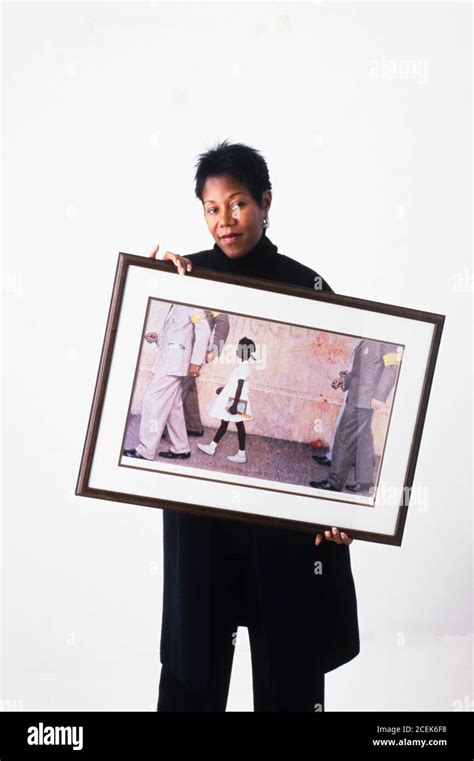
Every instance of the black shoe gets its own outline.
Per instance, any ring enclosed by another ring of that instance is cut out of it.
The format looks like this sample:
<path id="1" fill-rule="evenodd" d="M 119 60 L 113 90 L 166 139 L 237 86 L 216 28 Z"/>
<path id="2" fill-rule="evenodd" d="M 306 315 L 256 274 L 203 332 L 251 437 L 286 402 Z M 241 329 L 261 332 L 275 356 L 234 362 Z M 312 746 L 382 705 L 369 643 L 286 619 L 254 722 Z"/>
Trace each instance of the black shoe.
<path id="1" fill-rule="evenodd" d="M 123 451 L 123 455 L 130 457 L 141 459 L 146 459 L 134 448 L 132 449 L 124 449 Z"/>
<path id="2" fill-rule="evenodd" d="M 330 466 L 331 464 L 331 460 L 329 459 L 324 455 L 317 455 L 313 454 L 312 456 L 315 461 L 322 465 L 326 466 Z"/>
<path id="3" fill-rule="evenodd" d="M 368 483 L 355 483 L 353 484 L 346 484 L 345 488 L 353 493 L 363 492 L 367 492 L 374 487 L 374 484 Z"/>
<path id="4" fill-rule="evenodd" d="M 167 451 L 159 452 L 159 456 L 172 459 L 185 459 L 190 457 L 191 453 L 189 450 L 189 452 L 181 453 L 175 453 L 170 450 Z"/>
<path id="5" fill-rule="evenodd" d="M 313 487 L 321 489 L 339 491 L 328 479 L 326 479 L 322 481 L 310 481 L 309 484 Z"/>
<path id="6" fill-rule="evenodd" d="M 187 430 L 187 434 L 191 436 L 200 437 L 201 437 L 204 435 L 204 431 L 202 430 L 198 431 L 192 430 Z"/>

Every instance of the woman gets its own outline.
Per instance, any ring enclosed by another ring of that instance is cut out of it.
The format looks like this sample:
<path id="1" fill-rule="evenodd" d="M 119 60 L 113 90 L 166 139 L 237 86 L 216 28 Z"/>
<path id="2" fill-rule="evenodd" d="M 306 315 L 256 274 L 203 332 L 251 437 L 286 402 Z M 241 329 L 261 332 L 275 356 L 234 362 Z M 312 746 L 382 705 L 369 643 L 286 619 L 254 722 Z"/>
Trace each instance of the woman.
<path id="1" fill-rule="evenodd" d="M 160 654 L 162 664 L 157 711 L 225 711 L 231 672 L 236 630 L 239 625 L 248 626 L 251 649 L 255 711 L 324 711 L 324 674 L 357 656 L 360 650 L 356 598 L 348 545 L 353 540 L 335 527 L 315 536 L 304 532 L 163 510 L 164 567 L 163 611 Z M 333 290 L 315 271 L 282 254 L 266 235 L 272 196 L 267 164 L 259 152 L 245 145 L 225 141 L 200 156 L 196 165 L 195 194 L 202 203 L 206 223 L 215 242 L 213 248 L 184 257 L 167 251 L 162 258 L 171 261 L 183 275 L 195 266 L 314 288 L 319 282 L 323 290 Z M 199 369 L 192 365 L 189 370 L 197 376 Z M 158 245 L 149 256 L 156 257 Z"/>

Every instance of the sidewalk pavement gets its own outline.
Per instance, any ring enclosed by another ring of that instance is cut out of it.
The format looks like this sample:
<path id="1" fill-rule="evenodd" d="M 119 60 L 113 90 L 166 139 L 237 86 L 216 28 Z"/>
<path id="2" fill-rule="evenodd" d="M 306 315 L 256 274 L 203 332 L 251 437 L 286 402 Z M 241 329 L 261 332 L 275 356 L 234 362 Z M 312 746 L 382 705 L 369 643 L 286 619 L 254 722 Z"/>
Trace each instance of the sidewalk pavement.
<path id="1" fill-rule="evenodd" d="M 220 441 L 214 455 L 210 456 L 200 450 L 196 443 L 209 443 L 215 434 L 216 428 L 205 428 L 203 437 L 189 436 L 191 457 L 183 461 L 176 461 L 181 465 L 230 474 L 248 475 L 249 477 L 307 486 L 311 480 L 322 480 L 326 478 L 330 468 L 319 464 L 312 458 L 312 454 L 324 454 L 326 449 L 317 449 L 308 444 L 246 433 L 246 446 L 247 462 L 242 464 L 230 462 L 225 456 L 235 454 L 238 449 L 238 438 L 234 423 L 230 423 L 227 432 Z M 131 415 L 125 440 L 125 449 L 137 446 L 140 415 Z M 158 462 L 166 462 L 158 453 L 169 449 L 169 439 L 167 435 L 162 439 L 155 458 Z M 354 480 L 350 475 L 349 484 Z"/>

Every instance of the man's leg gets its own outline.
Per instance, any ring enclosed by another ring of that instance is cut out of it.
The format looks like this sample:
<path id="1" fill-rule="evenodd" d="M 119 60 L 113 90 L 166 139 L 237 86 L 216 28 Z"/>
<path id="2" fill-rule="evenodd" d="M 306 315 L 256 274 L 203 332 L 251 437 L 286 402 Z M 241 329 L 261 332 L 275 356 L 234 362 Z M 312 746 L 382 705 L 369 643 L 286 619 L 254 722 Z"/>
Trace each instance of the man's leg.
<path id="1" fill-rule="evenodd" d="M 188 375 L 183 378 L 182 389 L 182 395 L 184 410 L 185 421 L 187 430 L 194 431 L 203 431 L 203 425 L 200 414 L 199 402 L 196 379 L 194 376 Z"/>
<path id="2" fill-rule="evenodd" d="M 142 406 L 142 413 L 139 432 L 139 443 L 136 448 L 137 452 L 147 459 L 153 460 L 166 422 L 172 408 L 176 401 L 176 396 L 181 394 L 180 384 L 181 376 L 163 375 L 159 373 L 155 373 L 144 394 Z"/>
<path id="3" fill-rule="evenodd" d="M 356 458 L 355 479 L 358 484 L 374 484 L 374 445 L 372 429 L 373 409 L 359 409 L 359 439 L 357 449 Z"/>
<path id="4" fill-rule="evenodd" d="M 189 439 L 187 435 L 186 428 L 182 395 L 182 378 L 177 376 L 177 381 L 176 392 L 172 403 L 170 407 L 168 417 L 166 422 L 170 443 L 170 450 L 177 454 L 185 453 L 190 451 Z"/>
<path id="5" fill-rule="evenodd" d="M 358 409 L 346 401 L 342 415 L 335 435 L 331 463 L 331 467 L 328 476 L 328 480 L 333 484 L 336 489 L 341 490 L 344 488 L 351 468 L 356 456 L 358 441 Z"/>
<path id="6" fill-rule="evenodd" d="M 328 450 L 326 454 L 327 459 L 331 460 L 333 450 L 334 446 L 335 436 L 342 416 L 344 411 L 346 401 L 347 393 L 346 393 L 343 401 L 339 409 L 335 422 Z"/>

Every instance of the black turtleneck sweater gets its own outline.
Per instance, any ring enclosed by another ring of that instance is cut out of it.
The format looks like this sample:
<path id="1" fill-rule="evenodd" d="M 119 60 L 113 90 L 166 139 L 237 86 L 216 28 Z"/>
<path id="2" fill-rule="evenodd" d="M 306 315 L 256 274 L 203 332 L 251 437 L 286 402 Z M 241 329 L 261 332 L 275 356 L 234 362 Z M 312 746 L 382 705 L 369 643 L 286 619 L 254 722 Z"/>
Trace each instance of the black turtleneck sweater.
<path id="1" fill-rule="evenodd" d="M 317 272 L 295 260 L 278 252 L 277 246 L 271 242 L 264 231 L 256 246 L 244 257 L 239 259 L 230 259 L 215 242 L 212 249 L 198 252 L 188 256 L 194 265 L 238 275 L 246 275 L 299 286 L 314 288 L 315 277 L 319 277 Z M 322 278 L 322 290 L 332 292 L 333 291 L 326 281 Z"/>
<path id="2" fill-rule="evenodd" d="M 216 242 L 211 250 L 204 250 L 187 256 L 195 265 L 214 270 L 259 278 L 314 289 L 315 278 L 320 277 L 317 272 L 293 259 L 278 252 L 277 246 L 271 242 L 264 231 L 256 246 L 243 258 L 234 260 L 227 257 Z M 213 525 L 213 543 L 216 550 L 225 553 L 248 553 L 253 551 L 255 525 L 221 518 L 211 518 Z M 332 289 L 322 277 L 322 290 L 332 292 Z M 274 530 L 269 526 L 268 531 Z"/>

